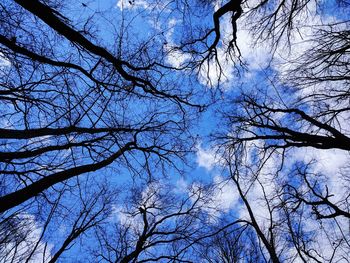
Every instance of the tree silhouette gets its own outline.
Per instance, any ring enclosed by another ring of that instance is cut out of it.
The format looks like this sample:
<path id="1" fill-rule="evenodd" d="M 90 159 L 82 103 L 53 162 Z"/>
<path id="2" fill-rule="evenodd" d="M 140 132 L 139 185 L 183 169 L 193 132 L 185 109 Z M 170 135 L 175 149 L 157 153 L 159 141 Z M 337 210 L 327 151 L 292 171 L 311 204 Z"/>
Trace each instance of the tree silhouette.
<path id="1" fill-rule="evenodd" d="M 350 4 L 346 1 L 278 0 L 245 1 L 172 0 L 118 1 L 114 3 L 90 1 L 86 2 L 5 0 L 0 5 L 0 205 L 0 261 L 8 262 L 55 261 L 143 262 L 349 262 L 349 168 L 347 164 L 350 150 L 349 107 L 350 40 L 349 21 Z M 217 156 L 207 158 L 210 167 L 206 173 L 190 170 L 195 158 L 195 146 L 210 140 Z M 232 187 L 221 201 L 216 199 L 221 189 L 216 180 L 223 180 Z M 223 203 L 230 199 L 231 194 L 234 208 L 226 209 Z M 203 173 L 199 181 L 192 173 Z M 211 132 L 211 139 L 201 136 Z M 180 190 L 178 184 L 187 179 Z"/>

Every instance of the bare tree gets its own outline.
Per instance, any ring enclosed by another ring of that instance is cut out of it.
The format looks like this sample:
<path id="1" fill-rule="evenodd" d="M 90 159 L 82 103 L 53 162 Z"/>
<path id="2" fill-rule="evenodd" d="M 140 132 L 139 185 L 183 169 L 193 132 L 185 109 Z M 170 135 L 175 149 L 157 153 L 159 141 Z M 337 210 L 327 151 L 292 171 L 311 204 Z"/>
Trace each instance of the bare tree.
<path id="1" fill-rule="evenodd" d="M 316 167 L 321 161 L 300 160 L 299 155 L 311 149 L 319 153 L 331 150 L 347 155 L 350 149 L 349 109 L 349 19 L 347 11 L 350 7 L 348 1 L 335 1 L 334 8 L 342 7 L 344 11 L 326 20 L 318 14 L 334 14 L 325 2 L 306 0 L 272 1 L 168 1 L 118 2 L 119 9 L 107 7 L 102 11 L 99 5 L 91 2 L 5 0 L 0 6 L 0 140 L 0 245 L 0 260 L 25 263 L 40 257 L 43 262 L 54 262 L 66 256 L 78 240 L 88 259 L 111 262 L 144 262 L 148 261 L 189 262 L 239 262 L 348 261 L 349 245 L 349 215 L 348 188 L 339 186 L 330 180 L 335 179 L 343 185 L 349 182 L 348 168 L 344 165 L 335 172 L 321 171 Z M 210 189 L 187 189 L 186 193 L 176 193 L 158 176 L 179 172 L 195 142 L 193 124 L 205 101 L 217 98 L 214 90 L 210 99 L 203 91 L 201 75 L 217 79 L 218 86 L 227 66 L 238 74 L 248 69 L 238 43 L 239 32 L 246 29 L 254 46 L 262 44 L 271 51 L 269 64 L 263 73 L 268 76 L 256 86 L 243 84 L 233 92 L 234 99 L 227 104 L 224 95 L 218 106 L 223 114 L 226 126 L 217 127 L 215 142 L 218 146 L 223 175 L 232 181 L 239 196 L 236 215 L 226 214 L 225 221 L 211 216 L 206 206 L 210 201 Z M 115 198 L 119 182 L 132 176 L 135 184 L 146 178 L 148 183 L 139 187 L 126 186 L 127 198 Z M 152 29 L 144 33 L 138 28 L 148 26 L 137 20 L 145 14 L 154 14 Z M 63 219 L 65 230 L 62 235 L 55 239 L 55 225 Z M 293 54 L 293 45 L 306 43 L 306 48 Z M 136 11 L 129 16 L 127 9 L 134 6 Z M 89 243 L 99 245 L 87 249 Z M 137 9 L 145 3 L 144 10 Z"/>
<path id="2" fill-rule="evenodd" d="M 222 232 L 216 236 L 224 243 L 218 242 L 211 243 L 213 247 L 203 251 L 215 251 L 208 255 L 207 260 L 214 262 L 249 262 L 253 257 L 257 257 L 263 262 L 318 262 L 342 260 L 347 263 L 347 255 L 349 250 L 348 227 L 349 220 L 348 215 L 348 193 L 345 189 L 335 188 L 328 188 L 327 176 L 312 174 L 314 163 L 306 165 L 302 162 L 294 164 L 295 170 L 290 170 L 280 166 L 281 160 L 274 155 L 267 154 L 257 163 L 257 159 L 253 150 L 254 146 L 250 146 L 250 150 L 244 153 L 245 149 L 228 149 L 224 156 L 224 161 L 228 170 L 228 175 L 234 183 L 240 199 L 238 204 L 239 208 L 231 215 L 226 215 L 225 220 L 231 222 L 238 220 L 242 221 L 239 228 L 228 233 Z M 244 254 L 235 253 L 237 246 L 243 248 L 237 250 Z M 263 156 L 262 152 L 257 156 Z M 233 242 L 233 246 L 229 241 Z M 231 257 L 231 261 L 227 259 Z"/>
<path id="3" fill-rule="evenodd" d="M 251 226 L 247 223 L 239 225 L 229 228 L 225 229 L 211 238 L 203 242 L 203 248 L 199 250 L 200 252 L 200 257 L 203 262 L 226 262 L 224 263 L 233 262 L 263 262 L 264 260 L 261 254 L 260 247 L 253 230 L 249 229 Z"/>
<path id="4" fill-rule="evenodd" d="M 108 262 L 161 262 L 165 261 L 176 262 L 194 262 L 194 251 L 192 247 L 197 245 L 203 239 L 213 235 L 205 225 L 208 220 L 208 217 L 203 209 L 203 203 L 208 197 L 199 189 L 193 190 L 189 195 L 184 197 L 171 188 L 170 184 L 155 181 L 147 184 L 143 187 L 139 187 L 133 188 L 131 193 L 127 195 L 124 203 L 115 209 L 113 225 L 109 228 L 97 229 L 96 234 L 99 245 L 94 252 L 97 260 L 104 260 Z"/>
<path id="5" fill-rule="evenodd" d="M 1 30 L 1 55 L 10 64 L 1 68 L 1 99 L 4 103 L 1 118 L 6 128 L 1 129 L 2 149 L 0 154 L 2 178 L 1 191 L 1 211 L 5 211 L 35 197 L 54 185 L 79 175 L 95 171 L 105 167 L 117 160 L 136 169 L 128 158 L 137 158 L 139 163 L 146 162 L 152 156 L 171 164 L 171 155 L 182 158 L 187 150 L 186 145 L 191 145 L 191 138 L 183 135 L 189 124 L 186 110 L 200 107 L 189 100 L 192 94 L 191 88 L 180 90 L 175 83 L 170 83 L 166 76 L 166 70 L 157 64 L 157 59 L 145 53 L 145 47 L 126 51 L 122 56 L 117 54 L 123 50 L 109 51 L 103 41 L 95 42 L 94 30 L 89 31 L 90 17 L 82 28 L 80 22 L 66 17 L 59 10 L 66 8 L 64 4 L 18 1 L 7 1 L 1 4 L 2 23 Z M 175 136 L 179 140 L 170 140 Z"/>
<path id="6" fill-rule="evenodd" d="M 90 230 L 103 225 L 110 215 L 112 207 L 112 202 L 115 202 L 117 195 L 109 190 L 104 186 L 97 187 L 97 183 L 92 187 L 86 184 L 83 184 L 78 181 L 78 185 L 72 189 L 67 186 L 50 192 L 49 200 L 39 203 L 37 207 L 29 206 L 23 207 L 12 213 L 8 212 L 4 213 L 1 218 L 0 226 L 2 237 L 0 245 L 1 262 L 55 262 L 60 258 L 64 258 L 64 252 L 72 248 L 78 240 L 84 240 L 81 236 L 87 236 Z M 68 198 L 69 202 L 63 200 Z M 77 191 L 78 196 L 74 195 Z"/>

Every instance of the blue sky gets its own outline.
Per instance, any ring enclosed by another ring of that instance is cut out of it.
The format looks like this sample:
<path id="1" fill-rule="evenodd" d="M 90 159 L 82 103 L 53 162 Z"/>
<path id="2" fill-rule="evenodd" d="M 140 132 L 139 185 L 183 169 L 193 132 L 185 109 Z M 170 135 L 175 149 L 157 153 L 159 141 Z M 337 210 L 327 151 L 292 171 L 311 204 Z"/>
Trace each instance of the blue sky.
<path id="1" fill-rule="evenodd" d="M 227 56 L 227 44 L 232 37 L 232 27 L 228 15 L 221 20 L 222 39 L 217 49 L 219 61 L 209 60 L 197 67 L 187 63 L 200 58 L 200 55 L 175 48 L 186 41 L 191 33 L 203 30 L 212 24 L 212 13 L 220 6 L 221 0 L 205 7 L 178 5 L 176 10 L 176 1 L 167 2 L 139 0 L 130 1 L 122 0 L 105 1 L 69 2 L 65 15 L 77 28 L 81 28 L 87 18 L 92 18 L 85 26 L 94 32 L 92 40 L 131 63 L 135 61 L 139 62 L 143 55 L 142 50 L 138 52 L 140 46 L 144 46 L 150 59 L 162 63 L 169 68 L 159 67 L 162 74 L 154 73 L 153 77 L 158 81 L 159 87 L 167 87 L 171 93 L 179 90 L 188 92 L 193 91 L 193 102 L 209 104 L 204 112 L 189 109 L 188 122 L 191 124 L 186 135 L 177 130 L 177 138 L 171 138 L 166 146 L 177 146 L 176 139 L 180 141 L 190 137 L 193 141 L 192 151 L 187 156 L 188 165 L 184 165 L 180 158 L 174 161 L 182 170 L 182 174 L 170 166 L 161 172 L 160 165 L 151 167 L 152 177 L 161 178 L 158 184 L 171 184 L 172 192 L 176 197 L 185 198 L 191 195 L 193 189 L 210 185 L 216 186 L 208 190 L 211 200 L 203 204 L 204 210 L 213 218 L 249 218 L 227 169 L 227 165 L 221 159 L 222 150 L 213 139 L 219 133 L 230 135 L 234 127 L 224 121 L 222 114 L 241 110 L 231 102 L 243 93 L 256 93 L 273 106 L 298 107 L 311 114 L 316 110 L 313 104 L 299 99 L 328 89 L 324 86 L 305 85 L 302 89 L 295 89 L 291 74 L 300 64 L 304 55 L 309 53 L 317 44 L 313 40 L 321 23 L 336 23 L 348 18 L 348 11 L 337 6 L 334 1 L 312 2 L 308 5 L 308 12 L 299 13 L 290 36 L 290 46 L 285 45 L 287 38 L 284 34 L 279 44 L 271 48 L 271 39 L 258 40 L 252 32 L 252 17 L 242 16 L 238 21 L 237 44 L 241 52 L 244 68 L 235 56 L 233 60 Z M 267 199 L 271 197 L 271 205 L 278 201 L 274 197 L 282 183 L 298 184 L 302 189 L 302 183 L 291 173 L 297 164 L 314 163 L 310 167 L 311 173 L 316 174 L 334 195 L 333 200 L 341 203 L 348 190 L 343 177 L 349 157 L 347 152 L 339 150 L 319 150 L 311 148 L 298 148 L 289 150 L 285 153 L 283 170 L 278 171 L 282 160 L 282 151 L 275 151 L 260 170 L 255 161 L 261 157 L 255 148 L 262 144 L 247 143 L 247 155 L 242 159 L 255 172 L 259 172 L 259 180 L 242 179 L 242 184 L 259 223 L 263 226 L 274 220 L 280 220 L 279 214 L 269 215 Z M 110 166 L 80 178 L 97 185 L 105 182 L 120 195 L 116 200 L 122 200 L 131 194 L 125 190 L 132 185 L 145 189 L 139 196 L 147 195 L 148 172 L 145 168 L 143 154 L 136 154 Z M 141 104 L 137 97 L 118 101 L 121 104 L 108 105 L 111 114 L 119 114 L 119 109 L 123 109 L 120 117 L 132 123 L 150 118 L 149 112 L 164 111 L 158 118 L 162 121 L 170 116 L 175 123 L 182 123 L 181 109 L 175 104 L 168 104 L 161 100 L 153 104 Z M 313 245 L 313 249 L 322 251 L 327 258 L 331 252 L 330 243 L 324 241 L 327 233 L 317 231 L 319 226 L 309 217 L 303 223 L 309 234 L 317 241 Z M 77 255 L 81 255 L 86 247 L 94 247 L 96 240 L 91 236 L 87 236 L 83 247 L 78 241 L 70 250 L 65 253 L 62 262 L 73 262 Z M 119 223 L 125 223 L 126 208 L 118 203 L 113 206 L 112 219 Z M 293 128 L 299 126 L 289 115 L 275 114 L 276 120 Z M 67 194 L 63 199 L 68 206 L 78 202 L 78 194 L 67 190 Z M 65 222 L 56 223 L 60 226 L 53 225 L 51 231 L 57 227 L 57 239 L 62 238 L 68 231 L 65 227 Z M 334 239 L 341 235 L 341 229 L 330 223 L 325 228 L 334 229 Z M 127 160 L 133 163 L 140 175 L 124 167 Z M 249 11 L 248 5 L 253 6 L 256 1 L 248 1 L 244 8 L 244 13 Z M 32 221 L 37 230 L 36 235 L 40 232 L 39 219 Z M 345 130 L 350 130 L 345 121 L 339 125 Z M 51 249 L 53 245 L 49 237 L 44 237 Z M 166 134 L 160 134 L 159 137 L 169 140 Z M 196 51 L 201 51 L 204 47 L 198 44 Z M 287 250 L 287 255 L 296 253 L 291 249 Z M 143 137 L 140 141 L 146 143 L 149 138 Z M 74 179 L 69 182 L 73 185 L 79 183 Z M 338 220 L 342 227 L 347 221 Z M 192 12 L 192 16 L 186 16 L 187 12 Z M 152 158 L 151 162 L 156 162 L 158 158 Z M 69 46 L 61 46 L 63 51 Z M 81 123 L 90 121 L 84 118 Z M 89 91 L 83 90 L 81 96 Z M 212 41 L 212 37 L 208 37 L 208 42 Z M 139 209 L 135 206 L 127 209 Z M 340 252 L 335 257 L 342 257 Z M 87 59 L 82 65 L 91 61 Z M 173 70 L 177 67 L 183 70 Z M 344 120 L 349 120 L 345 114 Z M 247 169 L 241 169 L 248 174 Z"/>

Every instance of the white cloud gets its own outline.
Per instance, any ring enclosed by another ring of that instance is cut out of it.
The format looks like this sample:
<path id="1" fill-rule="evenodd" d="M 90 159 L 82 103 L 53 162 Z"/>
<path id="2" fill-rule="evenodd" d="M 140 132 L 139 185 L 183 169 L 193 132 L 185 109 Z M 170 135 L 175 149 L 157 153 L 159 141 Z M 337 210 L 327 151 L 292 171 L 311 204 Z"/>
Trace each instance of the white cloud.
<path id="1" fill-rule="evenodd" d="M 117 4 L 115 5 L 121 10 L 123 10 L 137 8 L 147 9 L 150 8 L 149 2 L 148 4 L 147 1 L 143 0 L 118 0 Z"/>
<path id="2" fill-rule="evenodd" d="M 253 45 L 254 41 L 254 37 L 251 32 L 244 28 L 244 22 L 240 23 L 238 20 L 238 27 L 239 29 L 237 33 L 237 44 L 241 52 L 243 60 L 247 63 L 248 71 L 258 71 L 268 66 L 271 59 L 271 53 L 267 43 L 259 43 L 259 45 Z"/>
<path id="3" fill-rule="evenodd" d="M 185 179 L 181 177 L 180 179 L 176 181 L 175 189 L 175 193 L 184 193 L 188 190 L 189 186 L 188 181 L 187 183 Z"/>
<path id="4" fill-rule="evenodd" d="M 16 220 L 16 230 L 11 230 L 10 236 L 14 236 L 14 240 L 4 244 L 0 249 L 0 257 L 4 259 L 4 262 L 21 262 L 27 260 L 32 251 L 36 249 L 28 262 L 33 263 L 45 262 L 51 259 L 51 251 L 53 248 L 52 244 L 41 241 L 41 237 L 43 229 L 38 223 L 33 215 L 25 213 L 21 213 L 12 220 Z M 20 231 L 18 233 L 15 231 Z M 1 233 L 4 235 L 6 233 Z"/>
<path id="5" fill-rule="evenodd" d="M 4 57 L 3 53 L 0 52 L 0 69 L 7 68 L 11 66 L 11 62 L 5 57 Z"/>
<path id="6" fill-rule="evenodd" d="M 167 26 L 168 30 L 165 35 L 166 43 L 168 44 L 164 45 L 164 49 L 167 55 L 166 56 L 166 62 L 170 64 L 172 66 L 178 68 L 182 66 L 186 61 L 190 59 L 190 55 L 183 52 L 175 48 L 173 48 L 177 45 L 174 43 L 173 36 L 175 32 L 175 28 L 178 23 L 180 23 L 181 22 L 175 19 L 170 19 Z"/>
<path id="7" fill-rule="evenodd" d="M 240 186 L 243 190 L 245 194 L 245 198 L 247 199 L 252 210 L 255 218 L 261 228 L 264 229 L 269 225 L 272 216 L 274 221 L 278 221 L 278 215 L 275 213 L 271 214 L 269 210 L 269 206 L 273 206 L 278 201 L 273 198 L 276 188 L 275 183 L 274 176 L 271 172 L 271 174 L 260 174 L 258 179 L 253 181 L 249 180 L 240 180 Z M 250 221 L 251 219 L 247 209 L 245 205 L 241 205 L 239 212 L 239 217 L 246 220 Z"/>
<path id="8" fill-rule="evenodd" d="M 235 187 L 234 183 L 230 180 L 216 174 L 213 179 L 213 181 L 210 188 L 206 188 L 204 184 L 199 182 L 193 182 L 187 193 L 191 196 L 192 203 L 193 202 L 197 201 L 197 206 L 201 208 L 204 212 L 210 215 L 210 219 L 213 222 L 224 213 L 226 213 L 238 206 L 239 195 Z"/>
<path id="9" fill-rule="evenodd" d="M 213 184 L 215 185 L 215 190 L 212 194 L 212 206 L 219 210 L 221 212 L 225 213 L 236 206 L 238 202 L 239 198 L 239 197 L 238 193 L 234 184 L 231 180 L 224 180 L 224 178 L 220 176 L 215 176 L 213 180 Z"/>
<path id="10" fill-rule="evenodd" d="M 198 144 L 196 153 L 197 157 L 197 163 L 199 167 L 203 167 L 204 168 L 208 171 L 211 171 L 215 166 L 219 164 L 218 160 L 217 151 L 216 147 L 207 149 L 202 148 L 202 146 Z"/>
<path id="11" fill-rule="evenodd" d="M 131 204 L 126 204 L 126 206 L 114 205 L 113 206 L 110 220 L 117 222 L 126 227 L 130 227 L 134 233 L 139 233 L 142 231 L 144 223 L 142 217 L 142 216 L 139 212 L 139 207 L 147 207 L 147 211 L 151 214 L 157 218 L 157 216 L 161 210 L 159 208 L 164 206 L 161 201 L 159 197 L 160 192 L 164 190 L 161 182 L 154 182 L 146 186 L 141 193 L 140 198 L 136 203 L 129 206 Z"/>
<path id="12" fill-rule="evenodd" d="M 325 185 L 326 184 L 330 193 L 334 195 L 330 198 L 333 202 L 337 202 L 343 199 L 347 195 L 349 190 L 349 186 L 345 183 L 344 176 L 350 177 L 350 174 L 348 174 L 348 169 L 350 159 L 350 155 L 347 151 L 332 149 L 326 150 L 324 149 L 304 148 L 301 149 L 296 149 L 293 156 L 294 158 L 289 162 L 296 161 L 302 161 L 308 163 L 314 160 L 314 164 L 315 165 L 311 166 L 312 170 L 308 171 L 317 174 L 322 174 L 326 179 Z"/>
<path id="13" fill-rule="evenodd" d="M 234 72 L 234 63 L 227 57 L 227 53 L 225 48 L 218 47 L 216 51 L 217 53 L 217 58 L 215 59 L 213 58 L 208 61 L 203 63 L 199 71 L 198 80 L 200 84 L 210 87 L 214 87 L 220 84 L 226 91 L 232 88 L 230 84 L 235 77 Z"/>

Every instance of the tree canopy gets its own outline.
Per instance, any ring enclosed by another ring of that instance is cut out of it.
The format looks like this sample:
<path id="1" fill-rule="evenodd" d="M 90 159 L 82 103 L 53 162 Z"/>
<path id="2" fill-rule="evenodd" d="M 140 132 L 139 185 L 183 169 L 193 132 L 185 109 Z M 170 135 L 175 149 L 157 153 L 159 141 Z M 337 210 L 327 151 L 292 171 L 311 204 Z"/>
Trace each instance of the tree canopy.
<path id="1" fill-rule="evenodd" d="M 343 0 L 312 1 L 308 0 L 234 0 L 224 1 L 194 0 L 119 0 L 107 1 L 3 0 L 0 7 L 0 262 L 333 262 L 347 262 L 350 251 L 349 155 L 350 145 L 350 2 Z"/>

